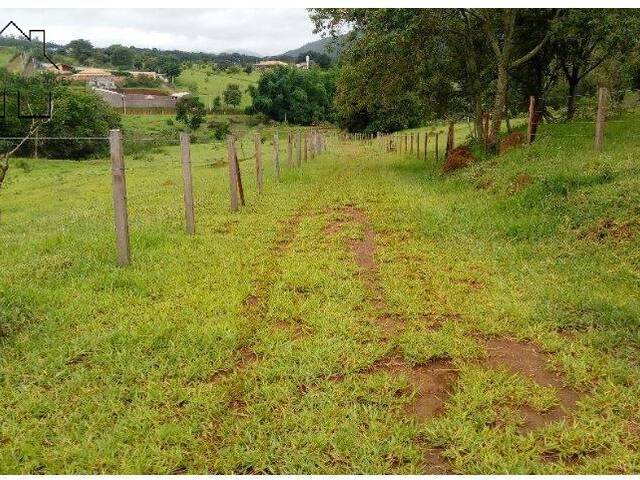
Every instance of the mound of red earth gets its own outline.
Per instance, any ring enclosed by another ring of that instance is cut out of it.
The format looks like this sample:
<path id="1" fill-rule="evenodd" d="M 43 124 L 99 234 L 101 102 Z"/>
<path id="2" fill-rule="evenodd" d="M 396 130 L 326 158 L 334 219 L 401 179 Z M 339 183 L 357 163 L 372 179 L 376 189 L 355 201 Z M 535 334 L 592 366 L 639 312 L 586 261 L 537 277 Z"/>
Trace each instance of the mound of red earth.
<path id="1" fill-rule="evenodd" d="M 513 132 L 505 137 L 502 138 L 500 144 L 500 153 L 505 152 L 513 148 L 515 148 L 525 143 L 525 136 L 524 132 L 519 131 Z"/>
<path id="2" fill-rule="evenodd" d="M 467 166 L 472 163 L 475 159 L 472 153 L 467 146 L 460 146 L 453 149 L 449 152 L 445 161 L 442 168 L 444 172 L 448 172 L 463 168 Z"/>

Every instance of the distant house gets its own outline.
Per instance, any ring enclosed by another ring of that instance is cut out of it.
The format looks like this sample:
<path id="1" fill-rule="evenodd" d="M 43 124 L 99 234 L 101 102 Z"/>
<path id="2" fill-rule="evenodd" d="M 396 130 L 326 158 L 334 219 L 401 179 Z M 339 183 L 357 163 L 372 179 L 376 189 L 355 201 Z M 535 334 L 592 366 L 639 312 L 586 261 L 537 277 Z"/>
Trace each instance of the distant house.
<path id="1" fill-rule="evenodd" d="M 179 100 L 179 99 L 187 97 L 191 95 L 190 92 L 174 92 L 176 93 L 172 93 L 171 96 L 174 99 Z"/>
<path id="2" fill-rule="evenodd" d="M 161 80 L 161 81 L 166 83 L 168 82 L 167 78 L 162 75 L 162 74 L 152 71 L 130 71 L 126 73 L 128 73 L 134 77 L 143 77 L 141 76 L 147 77 L 154 80 Z"/>
<path id="3" fill-rule="evenodd" d="M 289 65 L 285 62 L 280 61 L 276 60 L 269 60 L 265 61 L 261 61 L 253 65 L 256 69 L 261 70 L 272 68 L 276 68 L 281 66 L 285 66 Z"/>
<path id="4" fill-rule="evenodd" d="M 138 89 L 120 89 L 118 92 L 111 89 L 105 89 L 97 87 L 93 90 L 106 102 L 113 107 L 121 110 L 125 114 L 130 111 L 154 109 L 164 111 L 176 109 L 175 108 L 179 99 L 191 94 L 188 92 L 180 92 L 169 94 L 159 91 L 154 93 L 152 90 Z"/>
<path id="5" fill-rule="evenodd" d="M 70 76 L 71 80 L 84 82 L 89 86 L 96 88 L 111 90 L 116 89 L 116 82 L 117 78 L 107 70 L 96 68 L 87 68 L 77 73 Z"/>
<path id="6" fill-rule="evenodd" d="M 300 63 L 297 63 L 295 67 L 300 68 L 308 70 L 310 67 L 310 59 L 308 55 L 307 54 L 305 61 Z"/>

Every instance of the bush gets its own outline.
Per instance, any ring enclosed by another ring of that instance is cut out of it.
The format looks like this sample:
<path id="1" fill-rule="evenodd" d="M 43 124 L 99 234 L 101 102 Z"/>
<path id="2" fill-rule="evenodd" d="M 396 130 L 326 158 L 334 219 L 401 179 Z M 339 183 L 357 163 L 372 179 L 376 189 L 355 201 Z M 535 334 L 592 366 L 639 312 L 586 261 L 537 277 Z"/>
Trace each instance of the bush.
<path id="1" fill-rule="evenodd" d="M 308 125 L 324 121 L 332 121 L 334 116 L 332 104 L 335 91 L 334 75 L 332 71 L 322 71 L 318 69 L 305 70 L 289 67 L 282 67 L 264 73 L 256 86 L 249 87 L 249 92 L 252 98 L 252 104 L 247 113 L 261 113 L 279 122 L 286 121 L 296 124 Z"/>
<path id="2" fill-rule="evenodd" d="M 228 122 L 222 122 L 213 120 L 208 123 L 208 128 L 212 130 L 214 138 L 217 140 L 222 140 L 226 138 L 231 132 L 230 125 Z"/>
<path id="3" fill-rule="evenodd" d="M 206 113 L 204 105 L 197 97 L 184 97 L 179 100 L 176 106 L 176 120 L 181 122 L 191 129 L 193 131 L 198 129 L 204 120 Z"/>

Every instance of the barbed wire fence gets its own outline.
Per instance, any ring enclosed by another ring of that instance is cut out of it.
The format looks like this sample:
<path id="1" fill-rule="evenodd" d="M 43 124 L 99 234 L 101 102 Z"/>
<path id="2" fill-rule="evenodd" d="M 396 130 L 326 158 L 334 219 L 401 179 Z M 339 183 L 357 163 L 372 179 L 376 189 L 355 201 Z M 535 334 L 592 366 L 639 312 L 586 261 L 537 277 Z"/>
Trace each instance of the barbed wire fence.
<path id="1" fill-rule="evenodd" d="M 194 205 L 193 168 L 219 166 L 224 164 L 225 156 L 206 162 L 192 162 L 191 149 L 191 134 L 180 133 L 175 140 L 153 136 L 133 136 L 127 139 L 120 130 L 110 130 L 108 136 L 59 136 L 28 138 L 27 141 L 44 143 L 48 141 L 69 142 L 104 142 L 108 147 L 111 164 L 112 191 L 117 265 L 123 267 L 131 264 L 131 249 L 129 227 L 128 195 L 126 176 L 128 172 L 149 169 L 157 170 L 160 166 L 151 162 L 147 165 L 137 165 L 126 168 L 124 142 L 155 144 L 158 146 L 179 145 L 180 164 L 183 183 L 183 200 L 185 216 L 185 230 L 188 235 L 195 235 L 196 221 Z M 263 143 L 267 145 L 270 141 L 259 132 L 255 132 L 251 137 L 247 134 L 231 134 L 216 146 L 227 145 L 226 160 L 229 171 L 229 204 L 231 213 L 239 211 L 246 203 L 242 181 L 241 162 L 255 160 L 256 189 L 259 196 L 265 194 Z M 314 128 L 306 131 L 288 129 L 287 140 L 284 151 L 281 147 L 277 130 L 270 142 L 273 148 L 273 168 L 276 181 L 282 182 L 280 157 L 285 151 L 287 156 L 287 166 L 291 168 L 301 168 L 303 164 L 327 151 L 330 145 L 328 133 L 324 129 Z M 0 137 L 0 144 L 8 145 L 12 143 L 24 142 L 25 137 Z"/>

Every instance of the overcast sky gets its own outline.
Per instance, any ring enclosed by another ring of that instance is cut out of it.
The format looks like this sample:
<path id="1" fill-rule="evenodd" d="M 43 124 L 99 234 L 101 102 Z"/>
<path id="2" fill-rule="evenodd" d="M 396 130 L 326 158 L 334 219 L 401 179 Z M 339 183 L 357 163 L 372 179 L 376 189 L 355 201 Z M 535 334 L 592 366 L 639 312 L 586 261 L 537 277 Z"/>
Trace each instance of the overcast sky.
<path id="1" fill-rule="evenodd" d="M 88 9 L 0 9 L 0 30 L 9 20 L 14 20 L 23 30 L 34 29 L 45 29 L 47 41 L 64 44 L 74 39 L 82 38 L 90 40 L 94 46 L 105 47 L 115 43 L 129 46 L 211 52 L 245 50 L 252 51 L 264 56 L 279 54 L 321 37 L 312 33 L 313 26 L 305 9 Z"/>

